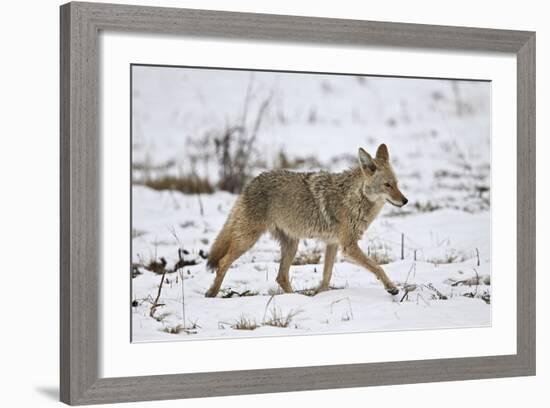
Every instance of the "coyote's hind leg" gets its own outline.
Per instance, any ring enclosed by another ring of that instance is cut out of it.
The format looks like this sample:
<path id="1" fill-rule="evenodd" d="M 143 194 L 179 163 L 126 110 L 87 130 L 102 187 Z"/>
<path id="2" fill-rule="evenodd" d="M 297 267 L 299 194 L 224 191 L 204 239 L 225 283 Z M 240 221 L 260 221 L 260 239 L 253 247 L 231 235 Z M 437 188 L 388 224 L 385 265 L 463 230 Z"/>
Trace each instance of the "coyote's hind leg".
<path id="1" fill-rule="evenodd" d="M 226 273 L 232 263 L 245 253 L 249 249 L 251 248 L 264 231 L 259 230 L 251 232 L 232 241 L 226 254 L 220 259 L 216 272 L 216 276 L 213 283 L 206 293 L 205 297 L 215 297 L 218 293 Z"/>
<path id="2" fill-rule="evenodd" d="M 295 257 L 297 251 L 299 240 L 290 237 L 278 229 L 273 235 L 279 241 L 281 249 L 281 257 L 278 274 L 276 280 L 277 282 L 285 293 L 292 293 L 293 291 L 290 283 L 289 274 L 290 267 Z"/>

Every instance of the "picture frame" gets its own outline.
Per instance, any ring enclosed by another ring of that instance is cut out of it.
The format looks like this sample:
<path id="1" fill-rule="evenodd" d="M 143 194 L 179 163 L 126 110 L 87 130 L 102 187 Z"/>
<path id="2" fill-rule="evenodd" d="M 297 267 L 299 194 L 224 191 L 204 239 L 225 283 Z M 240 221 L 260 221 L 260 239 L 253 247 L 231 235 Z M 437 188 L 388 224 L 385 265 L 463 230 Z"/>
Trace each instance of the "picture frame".
<path id="1" fill-rule="evenodd" d="M 60 135 L 60 206 L 61 226 L 60 242 L 60 397 L 62 402 L 73 405 L 310 390 L 535 375 L 535 36 L 534 32 L 305 17 L 74 2 L 61 6 Z M 313 43 L 348 46 L 370 46 L 477 51 L 516 54 L 517 63 L 517 354 L 510 355 L 284 368 L 203 373 L 107 378 L 100 377 L 98 335 L 100 328 L 98 305 L 100 301 L 99 272 L 101 267 L 99 210 L 101 150 L 99 136 L 99 34 L 102 30 L 203 37 L 222 37 L 232 39 Z"/>

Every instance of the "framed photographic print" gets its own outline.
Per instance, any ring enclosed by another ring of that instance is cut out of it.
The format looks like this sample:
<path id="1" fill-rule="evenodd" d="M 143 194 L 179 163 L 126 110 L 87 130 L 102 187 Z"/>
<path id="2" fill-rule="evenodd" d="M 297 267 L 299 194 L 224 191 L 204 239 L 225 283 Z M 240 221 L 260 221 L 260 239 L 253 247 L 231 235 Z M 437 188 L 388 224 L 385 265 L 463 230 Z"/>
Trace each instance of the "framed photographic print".
<path id="1" fill-rule="evenodd" d="M 229 395 L 527 375 L 535 374 L 535 34 L 528 32 L 88 3 L 70 3 L 61 7 L 61 400 L 69 404 L 82 404 Z"/>

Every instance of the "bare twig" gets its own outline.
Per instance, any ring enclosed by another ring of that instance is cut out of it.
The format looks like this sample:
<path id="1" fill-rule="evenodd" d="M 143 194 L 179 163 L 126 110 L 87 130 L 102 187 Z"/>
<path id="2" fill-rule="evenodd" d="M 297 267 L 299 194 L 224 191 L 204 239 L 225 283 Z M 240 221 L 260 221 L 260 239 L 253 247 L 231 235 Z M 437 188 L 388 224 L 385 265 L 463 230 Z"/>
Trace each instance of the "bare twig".
<path id="1" fill-rule="evenodd" d="M 150 309 L 150 317 L 154 318 L 154 315 L 157 308 L 161 306 L 165 306 L 163 304 L 159 304 L 158 302 L 160 298 L 163 284 L 165 279 L 166 272 L 166 268 L 164 268 L 164 269 L 158 289 L 157 295 Z"/>
<path id="2" fill-rule="evenodd" d="M 477 268 L 473 268 L 473 269 L 476 274 L 476 283 L 474 297 L 477 296 L 478 288 L 480 280 L 480 278 L 477 270 L 475 269 Z"/>
<path id="3" fill-rule="evenodd" d="M 200 193 L 198 193 L 197 196 L 198 202 L 199 204 L 200 214 L 202 218 L 204 215 L 204 209 Z"/>
<path id="4" fill-rule="evenodd" d="M 243 107 L 243 109 L 241 121 L 241 126 L 244 128 L 246 124 L 247 117 L 248 111 L 248 107 L 251 96 L 253 86 L 254 78 L 253 73 L 251 73 L 246 92 Z"/>
<path id="5" fill-rule="evenodd" d="M 432 283 L 430 283 L 423 285 L 423 286 L 432 291 L 435 292 L 435 293 L 440 300 L 447 300 L 448 298 L 448 297 L 440 292 Z"/>
<path id="6" fill-rule="evenodd" d="M 251 163 L 251 157 L 254 152 L 256 140 L 258 134 L 268 108 L 272 100 L 273 92 L 261 102 L 255 117 L 250 121 L 248 118 L 249 105 L 252 91 L 252 80 L 251 78 L 245 97 L 241 122 L 235 125 L 226 124 L 225 130 L 219 133 L 215 138 L 215 153 L 220 165 L 220 181 L 219 186 L 223 190 L 235 193 L 239 193 L 242 189 L 247 181 Z"/>
<path id="7" fill-rule="evenodd" d="M 404 285 L 406 286 L 408 282 L 408 280 L 412 271 L 414 270 L 416 273 L 416 263 L 413 263 L 410 268 L 407 274 L 406 281 L 405 279 Z"/>
<path id="8" fill-rule="evenodd" d="M 185 282 L 184 276 L 182 271 L 180 269 L 179 274 L 179 276 L 181 280 L 182 300 L 182 314 L 183 326 L 185 329 L 186 325 L 185 304 L 185 295 L 184 280 Z"/>
<path id="9" fill-rule="evenodd" d="M 270 304 L 274 299 L 275 295 L 271 295 L 271 296 L 266 305 L 264 310 L 264 314 L 262 320 L 263 321 L 265 321 L 266 316 L 268 308 Z"/>
<path id="10" fill-rule="evenodd" d="M 408 299 L 408 294 L 416 290 L 418 286 L 415 284 L 404 284 L 403 288 L 404 292 L 404 294 L 401 299 L 400 302 L 401 303 L 406 299 Z"/>
<path id="11" fill-rule="evenodd" d="M 181 246 L 181 241 L 180 241 L 178 236 L 173 225 L 169 227 L 167 227 L 168 230 L 175 239 L 177 243 L 179 248 L 183 249 L 182 244 Z"/>
<path id="12" fill-rule="evenodd" d="M 345 297 L 331 302 L 330 307 L 330 311 L 331 315 L 333 312 L 333 308 L 334 304 L 338 303 L 345 300 L 346 301 L 347 301 L 351 319 L 355 318 L 354 317 L 350 299 L 348 298 L 350 297 Z"/>

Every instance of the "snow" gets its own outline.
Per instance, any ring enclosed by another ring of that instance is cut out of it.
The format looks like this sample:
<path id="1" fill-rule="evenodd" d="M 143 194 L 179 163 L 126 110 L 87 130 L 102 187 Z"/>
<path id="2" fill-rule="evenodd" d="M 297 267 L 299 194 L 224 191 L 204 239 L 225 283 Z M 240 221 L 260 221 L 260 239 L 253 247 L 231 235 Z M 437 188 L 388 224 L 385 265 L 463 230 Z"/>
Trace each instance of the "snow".
<path id="1" fill-rule="evenodd" d="M 479 327 L 491 325 L 490 181 L 490 160 L 489 83 L 460 81 L 458 94 L 451 81 L 344 76 L 200 70 L 169 68 L 134 67 L 133 163 L 146 163 L 152 167 L 168 164 L 165 171 L 176 175 L 190 172 L 189 151 L 208 150 L 203 136 L 240 118 L 249 85 L 250 89 L 250 121 L 262 100 L 271 94 L 273 101 L 259 136 L 256 154 L 263 160 L 252 169 L 254 174 L 273 166 L 281 150 L 291 159 L 314 156 L 324 170 L 339 171 L 353 163 L 359 145 L 372 152 L 380 142 L 386 142 L 401 188 L 411 202 L 401 210 L 387 205 L 358 244 L 365 252 L 390 262 L 381 266 L 400 289 L 398 296 L 389 295 L 371 273 L 337 256 L 329 292 L 311 293 L 321 279 L 323 256 L 316 264 L 292 265 L 290 274 L 295 294 L 282 294 L 275 281 L 280 253 L 276 242 L 266 234 L 229 269 L 217 299 L 203 297 L 215 275 L 206 269 L 205 256 L 238 195 L 221 191 L 199 195 L 185 194 L 175 191 L 156 191 L 136 183 L 132 188 L 132 269 L 140 273 L 132 279 L 132 340 L 137 342 L 187 340 L 207 338 L 321 334 L 327 333 Z M 154 318 L 149 315 L 163 276 L 145 268 L 150 261 L 164 259 L 170 269 L 179 259 L 178 248 L 184 249 L 183 259 L 191 264 L 176 272 L 166 273 Z M 193 170 L 215 182 L 219 174 L 215 161 L 210 158 Z M 302 241 L 297 256 L 325 251 L 323 244 L 314 240 Z M 254 330 L 238 329 L 241 321 L 258 325 Z M 144 177 L 138 168 L 133 171 L 134 180 Z M 404 260 L 400 259 L 402 235 L 404 239 Z M 273 321 L 288 323 L 285 327 L 273 327 Z"/>

